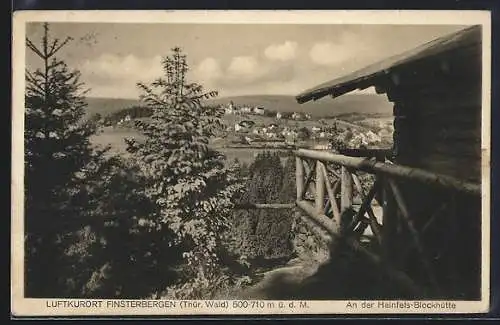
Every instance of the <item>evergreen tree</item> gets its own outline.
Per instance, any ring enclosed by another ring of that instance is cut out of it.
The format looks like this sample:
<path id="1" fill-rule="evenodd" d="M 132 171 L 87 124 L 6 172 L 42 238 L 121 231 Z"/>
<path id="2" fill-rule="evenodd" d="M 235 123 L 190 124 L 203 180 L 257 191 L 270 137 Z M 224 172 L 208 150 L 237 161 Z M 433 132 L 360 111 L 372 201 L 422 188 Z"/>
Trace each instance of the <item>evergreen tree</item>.
<path id="1" fill-rule="evenodd" d="M 285 258 L 292 254 L 291 239 L 291 228 L 293 217 L 291 210 L 239 210 L 234 212 L 234 231 L 235 235 L 233 246 L 236 251 L 252 259 L 261 261 L 266 259 Z M 284 202 L 283 186 L 290 180 L 285 180 L 284 170 L 278 153 L 273 153 L 266 151 L 257 156 L 249 171 L 249 177 L 243 194 L 240 199 L 242 203 L 287 203 L 291 201 L 287 198 Z"/>
<path id="2" fill-rule="evenodd" d="M 64 277 L 60 276 L 64 269 L 64 258 L 68 240 L 80 224 L 79 215 L 81 207 L 70 205 L 71 198 L 85 174 L 85 169 L 92 169 L 100 154 L 93 151 L 90 145 L 89 137 L 97 131 L 93 122 L 83 120 L 86 104 L 84 100 L 85 89 L 80 81 L 80 73 L 69 68 L 64 61 L 55 56 L 73 39 L 67 38 L 63 40 L 51 38 L 48 24 L 43 24 L 43 37 L 38 45 L 31 39 L 26 40 L 27 47 L 41 62 L 41 68 L 32 71 L 26 68 L 25 113 L 25 206 L 26 260 L 26 292 L 28 296 L 48 296 L 64 292 Z"/>
<path id="3" fill-rule="evenodd" d="M 168 244 L 183 249 L 184 262 L 179 267 L 179 286 L 167 292 L 172 296 L 207 298 L 202 296 L 203 288 L 208 288 L 222 278 L 219 255 L 224 245 L 229 224 L 228 217 L 233 207 L 232 197 L 239 187 L 231 169 L 224 166 L 225 156 L 209 147 L 209 141 L 223 125 L 221 118 L 224 113 L 221 108 L 203 106 L 203 100 L 218 95 L 215 91 L 204 92 L 202 85 L 187 82 L 188 64 L 180 48 L 173 48 L 171 55 L 165 57 L 162 62 L 164 77 L 156 80 L 149 84 L 139 83 L 139 87 L 142 91 L 141 99 L 152 109 L 151 119 L 137 124 L 140 131 L 145 137 L 144 141 L 139 143 L 133 140 L 128 140 L 128 148 L 145 177 L 145 194 L 156 206 L 156 213 L 150 214 L 147 224 L 152 232 L 170 232 L 174 235 Z"/>

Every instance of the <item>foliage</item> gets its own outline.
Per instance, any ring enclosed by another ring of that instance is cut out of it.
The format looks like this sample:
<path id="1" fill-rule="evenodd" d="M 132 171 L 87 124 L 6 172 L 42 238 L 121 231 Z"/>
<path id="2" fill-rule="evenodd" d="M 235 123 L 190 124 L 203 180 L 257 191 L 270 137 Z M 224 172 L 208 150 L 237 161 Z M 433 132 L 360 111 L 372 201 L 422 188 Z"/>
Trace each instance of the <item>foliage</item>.
<path id="1" fill-rule="evenodd" d="M 292 218 L 290 210 L 238 210 L 233 213 L 233 228 L 232 249 L 241 255 L 247 256 L 249 260 L 264 262 L 264 260 L 284 258 L 288 258 L 292 255 L 291 236 Z M 278 203 L 289 202 L 293 199 L 295 184 L 288 183 L 294 179 L 289 177 L 290 170 L 289 163 L 283 168 L 278 153 L 263 152 L 256 157 L 255 161 L 249 168 L 247 175 L 246 191 L 239 198 L 240 203 Z"/>
<path id="2" fill-rule="evenodd" d="M 95 239 L 95 245 L 90 249 L 81 252 L 76 249 L 87 241 L 77 241 L 68 249 L 67 254 L 73 258 L 75 267 L 82 273 L 82 282 L 75 286 L 75 295 L 97 298 L 144 298 L 162 286 L 174 284 L 176 274 L 175 265 L 181 261 L 181 251 L 175 247 L 169 247 L 168 243 L 176 236 L 172 231 L 155 232 L 150 229 L 149 224 L 150 215 L 156 213 L 156 207 L 145 195 L 143 189 L 144 177 L 139 168 L 129 161 L 118 157 L 110 157 L 110 168 L 98 174 L 94 180 L 86 180 L 85 185 L 73 199 L 72 204 L 86 205 L 85 219 L 89 223 L 88 231 Z"/>
<path id="3" fill-rule="evenodd" d="M 44 32 L 39 46 L 29 39 L 26 40 L 27 46 L 42 62 L 42 68 L 32 71 L 26 68 L 25 116 L 25 211 L 27 296 L 42 296 L 55 293 L 63 293 L 65 286 L 58 270 L 62 270 L 65 266 L 64 251 L 76 232 L 82 227 L 80 217 L 81 207 L 68 204 L 79 183 L 78 173 L 96 164 L 102 152 L 94 152 L 90 146 L 89 137 L 96 132 L 96 125 L 90 121 L 84 121 L 85 106 L 83 85 L 80 81 L 80 72 L 69 69 L 64 61 L 55 57 L 72 39 L 51 39 L 48 23 L 43 25 Z"/>
<path id="4" fill-rule="evenodd" d="M 145 222 L 151 233 L 171 232 L 176 235 L 167 243 L 182 251 L 183 262 L 178 265 L 177 279 L 181 287 L 188 282 L 199 283 L 214 283 L 216 278 L 220 278 L 220 251 L 223 247 L 229 227 L 228 217 L 233 206 L 232 196 L 240 187 L 231 167 L 225 167 L 223 155 L 208 146 L 209 141 L 223 125 L 221 119 L 224 111 L 217 107 L 207 107 L 202 105 L 202 100 L 218 95 L 215 91 L 205 92 L 200 84 L 187 82 L 188 67 L 185 56 L 179 48 L 174 48 L 171 55 L 164 58 L 162 62 L 164 77 L 156 80 L 149 84 L 137 84 L 143 93 L 140 98 L 153 110 L 150 119 L 136 123 L 138 128 L 145 137 L 144 141 L 140 143 L 128 139 L 128 151 L 133 154 L 134 160 L 144 176 L 144 194 L 155 206 L 155 213 L 150 214 Z M 181 294 L 188 298 L 197 294 L 189 290 L 181 290 Z"/>
<path id="5" fill-rule="evenodd" d="M 153 217 L 160 214 L 158 207 L 144 191 L 144 185 L 150 178 L 133 162 L 109 155 L 108 148 L 92 148 L 88 137 L 95 133 L 97 117 L 88 121 L 84 121 L 85 107 L 84 92 L 78 71 L 71 71 L 63 61 L 55 58 L 56 53 L 70 42 L 70 37 L 63 41 L 50 39 L 49 27 L 46 23 L 40 49 L 28 38 L 27 45 L 43 62 L 42 69 L 26 72 L 26 130 L 25 134 L 26 240 L 26 295 L 30 297 L 58 297 L 121 298 L 146 297 L 159 288 L 174 284 L 178 279 L 176 266 L 182 262 L 182 245 L 168 245 L 178 237 L 173 230 L 166 228 L 159 231 L 151 227 Z"/>

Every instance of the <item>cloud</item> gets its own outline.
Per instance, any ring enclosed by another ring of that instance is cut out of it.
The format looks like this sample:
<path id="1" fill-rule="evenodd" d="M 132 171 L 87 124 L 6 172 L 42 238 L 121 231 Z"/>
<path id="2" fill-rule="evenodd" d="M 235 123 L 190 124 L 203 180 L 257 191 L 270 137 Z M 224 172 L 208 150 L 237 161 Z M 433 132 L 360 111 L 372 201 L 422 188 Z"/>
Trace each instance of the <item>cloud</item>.
<path id="1" fill-rule="evenodd" d="M 338 50 L 346 52 L 342 49 L 329 42 L 321 42 L 313 45 L 310 51 L 310 57 L 314 63 L 322 65 L 332 65 L 338 63 L 340 63 L 346 58 L 340 55 Z"/>
<path id="2" fill-rule="evenodd" d="M 157 56 L 150 58 L 139 58 L 131 54 L 123 56 L 112 54 L 104 54 L 93 60 L 88 60 L 84 61 L 80 68 L 83 74 L 89 75 L 94 77 L 106 79 L 117 79 L 121 80 L 125 79 L 134 82 L 134 83 L 141 80 L 147 81 L 158 77 L 162 75 L 161 56 Z"/>
<path id="3" fill-rule="evenodd" d="M 238 76 L 249 76 L 254 75 L 258 67 L 257 61 L 254 57 L 248 56 L 239 56 L 233 58 L 230 63 L 228 68 L 228 72 L 233 75 Z"/>
<path id="4" fill-rule="evenodd" d="M 227 69 L 227 78 L 243 82 L 255 81 L 265 76 L 269 71 L 269 67 L 259 62 L 255 57 L 251 56 L 237 56 L 232 59 Z"/>
<path id="5" fill-rule="evenodd" d="M 142 58 L 132 55 L 118 55 L 105 53 L 94 59 L 86 60 L 79 64 L 78 68 L 82 74 L 82 79 L 91 89 L 91 96 L 134 98 L 138 97 L 139 92 L 136 86 L 137 82 L 149 82 L 163 75 L 161 60 L 161 56 Z"/>
<path id="6" fill-rule="evenodd" d="M 287 61 L 295 58 L 298 46 L 297 42 L 287 41 L 282 44 L 273 44 L 269 46 L 265 49 L 264 53 L 267 58 L 271 60 L 283 61 Z"/>
<path id="7" fill-rule="evenodd" d="M 194 78 L 196 82 L 207 83 L 212 83 L 221 78 L 223 74 L 223 72 L 219 63 L 217 60 L 211 57 L 207 57 L 198 64 L 193 70 Z"/>
<path id="8" fill-rule="evenodd" d="M 366 37 L 361 38 L 357 35 L 349 31 L 345 31 L 338 36 L 334 42 L 324 41 L 314 43 L 309 52 L 309 56 L 312 62 L 319 65 L 333 66 L 336 65 L 342 65 L 348 62 L 353 62 L 366 59 L 372 56 L 375 49 L 372 40 Z"/>

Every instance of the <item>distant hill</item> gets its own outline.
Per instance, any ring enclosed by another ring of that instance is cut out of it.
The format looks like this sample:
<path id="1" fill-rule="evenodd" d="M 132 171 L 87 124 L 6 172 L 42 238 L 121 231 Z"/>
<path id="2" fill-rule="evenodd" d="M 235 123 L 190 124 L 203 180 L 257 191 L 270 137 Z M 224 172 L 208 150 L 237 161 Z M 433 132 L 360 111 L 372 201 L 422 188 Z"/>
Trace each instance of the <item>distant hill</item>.
<path id="1" fill-rule="evenodd" d="M 375 113 L 392 115 L 392 105 L 384 96 L 365 94 L 347 94 L 334 99 L 328 97 L 323 99 L 302 104 L 298 104 L 293 96 L 283 95 L 256 95 L 225 97 L 208 100 L 207 103 L 213 105 L 226 104 L 232 101 L 238 105 L 262 106 L 267 109 L 279 112 L 306 112 L 316 117 L 331 116 L 352 113 L 370 114 Z M 87 112 L 88 116 L 98 113 L 105 116 L 124 109 L 141 104 L 140 100 L 131 99 L 109 98 L 87 98 L 88 107 Z"/>
<path id="2" fill-rule="evenodd" d="M 101 114 L 102 116 L 106 116 L 126 108 L 141 104 L 139 100 L 132 99 L 110 98 L 104 98 L 88 97 L 86 100 L 88 105 L 87 108 L 87 116 L 91 116 L 97 113 Z"/>
<path id="3" fill-rule="evenodd" d="M 366 94 L 347 94 L 334 99 L 329 97 L 317 101 L 313 101 L 302 104 L 298 104 L 293 96 L 281 95 L 259 95 L 239 96 L 218 98 L 207 101 L 212 104 L 226 104 L 232 101 L 237 105 L 263 106 L 267 109 L 282 112 L 306 112 L 317 117 L 338 115 L 342 114 L 351 113 L 371 114 L 374 113 L 392 115 L 392 104 L 387 100 L 385 96 Z"/>

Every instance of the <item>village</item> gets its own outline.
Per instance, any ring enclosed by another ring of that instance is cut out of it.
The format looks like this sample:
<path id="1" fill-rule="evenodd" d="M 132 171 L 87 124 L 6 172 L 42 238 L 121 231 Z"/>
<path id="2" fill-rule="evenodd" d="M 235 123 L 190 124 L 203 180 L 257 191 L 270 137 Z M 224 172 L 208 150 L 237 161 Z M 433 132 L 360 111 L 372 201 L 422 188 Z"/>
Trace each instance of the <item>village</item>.
<path id="1" fill-rule="evenodd" d="M 319 150 L 331 150 L 334 143 L 343 143 L 347 142 L 354 147 L 390 147 L 392 140 L 392 123 L 381 121 L 371 126 L 351 123 L 336 118 L 324 119 L 312 118 L 310 114 L 299 112 L 275 112 L 260 106 L 252 107 L 248 105 L 239 106 L 231 102 L 224 106 L 226 129 L 223 137 L 229 141 L 228 147 L 237 147 L 246 146 L 266 148 L 289 148 L 294 147 L 311 148 Z"/>

